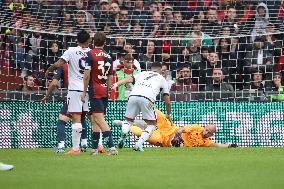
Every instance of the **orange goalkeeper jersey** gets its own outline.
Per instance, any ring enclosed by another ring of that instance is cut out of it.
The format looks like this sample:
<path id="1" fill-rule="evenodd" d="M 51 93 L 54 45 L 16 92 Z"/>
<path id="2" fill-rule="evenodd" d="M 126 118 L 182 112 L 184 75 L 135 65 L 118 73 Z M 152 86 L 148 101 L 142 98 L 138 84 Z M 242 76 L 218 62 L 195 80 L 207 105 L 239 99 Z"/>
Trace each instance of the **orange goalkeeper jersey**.
<path id="1" fill-rule="evenodd" d="M 181 139 L 182 138 L 184 142 L 184 146 L 187 147 L 207 147 L 209 146 L 214 142 L 208 138 L 203 138 L 202 135 L 203 127 L 197 124 L 193 124 L 192 126 L 186 126 L 184 127 L 184 131 L 181 135 Z"/>
<path id="2" fill-rule="evenodd" d="M 166 147 L 171 147 L 171 140 L 174 138 L 176 131 L 178 128 L 167 119 L 164 113 L 163 113 L 157 109 L 156 108 L 157 118 L 157 128 L 158 128 L 152 135 L 153 137 L 151 138 L 161 144 L 161 146 Z"/>

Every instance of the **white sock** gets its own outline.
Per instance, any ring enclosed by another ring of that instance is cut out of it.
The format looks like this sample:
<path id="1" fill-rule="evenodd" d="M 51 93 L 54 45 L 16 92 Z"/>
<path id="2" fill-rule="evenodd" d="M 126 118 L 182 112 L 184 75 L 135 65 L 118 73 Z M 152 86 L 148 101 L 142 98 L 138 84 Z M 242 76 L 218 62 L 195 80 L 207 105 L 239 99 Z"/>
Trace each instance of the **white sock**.
<path id="1" fill-rule="evenodd" d="M 87 139 L 81 139 L 81 146 L 87 145 Z"/>
<path id="2" fill-rule="evenodd" d="M 58 144 L 58 148 L 65 148 L 65 141 L 60 141 Z"/>
<path id="3" fill-rule="evenodd" d="M 143 145 L 144 142 L 149 139 L 150 135 L 152 134 L 155 129 L 156 131 L 156 126 L 154 125 L 148 125 L 147 127 L 142 133 L 138 141 L 137 142 L 138 145 Z"/>
<path id="4" fill-rule="evenodd" d="M 122 134 L 126 134 L 130 131 L 131 123 L 127 121 L 123 121 L 122 124 Z"/>
<path id="5" fill-rule="evenodd" d="M 103 139 L 102 134 L 102 132 L 100 132 L 100 137 L 99 141 L 98 146 L 103 146 L 102 139 Z"/>
<path id="6" fill-rule="evenodd" d="M 75 150 L 79 150 L 80 141 L 81 137 L 82 129 L 82 124 L 80 123 L 76 123 L 72 124 L 72 145 L 73 145 L 72 149 Z"/>

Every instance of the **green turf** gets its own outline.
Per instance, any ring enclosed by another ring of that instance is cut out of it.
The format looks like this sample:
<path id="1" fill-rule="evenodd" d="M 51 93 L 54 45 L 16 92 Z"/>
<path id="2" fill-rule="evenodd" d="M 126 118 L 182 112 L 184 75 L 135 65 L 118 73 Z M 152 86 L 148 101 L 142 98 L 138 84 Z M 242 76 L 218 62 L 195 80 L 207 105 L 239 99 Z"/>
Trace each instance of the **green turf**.
<path id="1" fill-rule="evenodd" d="M 6 172 L 0 171 L 0 189 L 7 189 L 13 188 L 28 189 L 34 188 L 41 189 L 48 188 L 52 189 L 59 188 L 73 189 L 78 188 L 84 189 L 123 188 L 149 188 L 147 189 L 161 188 L 165 189 L 170 188 L 188 189 L 211 188 L 227 189 L 231 188 L 258 189 L 266 188 L 271 189 L 283 188 L 284 184 L 284 148 L 249 148 L 227 149 L 201 148 L 187 149 L 159 148 L 151 149 L 147 148 L 145 152 L 135 152 L 130 149 L 119 150 L 119 156 L 113 156 L 109 157 L 104 155 L 95 156 L 90 156 L 88 152 L 75 156 L 54 154 L 51 149 L 34 149 L 0 150 L 0 161 L 16 165 L 14 170 Z"/>

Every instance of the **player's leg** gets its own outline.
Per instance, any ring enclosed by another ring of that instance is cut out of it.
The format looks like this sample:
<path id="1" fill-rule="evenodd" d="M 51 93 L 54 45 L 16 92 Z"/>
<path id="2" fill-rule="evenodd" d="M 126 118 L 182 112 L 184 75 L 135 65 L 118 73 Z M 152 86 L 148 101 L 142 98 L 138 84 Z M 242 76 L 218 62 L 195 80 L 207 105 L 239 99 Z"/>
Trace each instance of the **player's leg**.
<path id="1" fill-rule="evenodd" d="M 88 146 L 87 137 L 87 133 L 88 127 L 86 119 L 86 112 L 83 112 L 81 118 L 82 129 L 81 138 L 81 150 L 82 152 L 86 152 Z"/>
<path id="2" fill-rule="evenodd" d="M 125 116 L 125 119 L 122 123 L 122 127 L 121 136 L 118 142 L 118 148 L 123 148 L 124 146 L 124 144 L 130 130 L 130 128 L 134 121 L 134 118 L 139 114 L 140 110 L 139 105 L 136 103 L 139 102 L 135 99 L 138 98 L 133 96 L 131 97 L 130 97 L 127 104 Z"/>
<path id="3" fill-rule="evenodd" d="M 63 153 L 65 148 L 65 140 L 66 136 L 65 129 L 67 123 L 70 119 L 68 113 L 68 108 L 67 103 L 64 103 L 61 109 L 58 120 L 56 126 L 57 124 L 57 138 L 58 144 L 57 148 L 56 153 Z"/>
<path id="4" fill-rule="evenodd" d="M 159 146 L 162 144 L 162 137 L 159 130 L 155 130 L 150 136 L 148 140 L 147 140 L 150 144 L 154 145 Z M 143 128 L 144 124 L 139 126 L 136 126 L 136 119 L 135 122 L 133 126 L 131 126 L 130 130 L 135 136 L 139 137 L 141 136 L 143 131 L 142 126 Z M 140 122 L 143 120 L 138 120 L 141 121 L 137 123 L 141 124 L 139 123 L 146 123 L 143 121 L 144 122 Z"/>
<path id="5" fill-rule="evenodd" d="M 91 155 L 97 155 L 99 153 L 98 148 L 99 141 L 101 137 L 100 132 L 101 131 L 99 126 L 95 120 L 95 115 L 93 114 L 91 115 L 92 119 L 91 118 L 92 126 L 92 151 Z"/>
<path id="6" fill-rule="evenodd" d="M 139 99 L 140 103 L 140 106 L 142 114 L 143 120 L 146 122 L 147 126 L 143 131 L 139 139 L 136 143 L 134 149 L 134 150 L 139 151 L 144 151 L 142 147 L 144 142 L 149 139 L 149 138 L 153 132 L 154 131 L 156 130 L 156 121 L 157 117 L 156 115 L 154 103 L 153 103 L 146 99 L 142 98 Z"/>
<path id="7" fill-rule="evenodd" d="M 80 154 L 80 144 L 82 129 L 81 118 L 83 103 L 80 98 L 81 94 L 80 92 L 70 91 L 69 90 L 67 97 L 68 108 L 68 112 L 72 115 L 72 150 L 69 152 L 67 153 L 72 154 Z"/>
<path id="8" fill-rule="evenodd" d="M 2 171 L 6 171 L 11 170 L 15 167 L 13 165 L 5 164 L 0 162 L 0 170 Z"/>
<path id="9" fill-rule="evenodd" d="M 84 100 L 82 107 L 83 105 L 82 110 L 83 110 L 81 118 L 82 129 L 81 140 L 81 151 L 86 152 L 87 148 L 88 148 L 87 133 L 88 127 L 86 119 L 87 115 L 87 114 L 89 111 L 89 98 L 88 94 L 86 94 L 85 98 L 85 102 Z"/>
<path id="10" fill-rule="evenodd" d="M 117 151 L 114 146 L 112 135 L 110 128 L 108 124 L 105 120 L 104 115 L 105 115 L 107 106 L 108 100 L 107 98 L 103 98 L 99 99 L 94 99 L 90 101 L 91 109 L 92 113 L 93 111 L 92 117 L 93 115 L 94 126 L 97 126 L 99 127 L 102 132 L 102 136 L 105 140 L 109 149 L 108 151 L 108 155 L 117 155 L 118 152 Z M 98 127 L 94 127 L 93 130 L 95 139 L 97 139 L 99 134 L 99 129 L 96 128 Z M 96 143 L 94 146 L 94 150 L 96 151 L 98 147 Z M 95 140 L 94 140 L 94 142 L 99 142 Z"/>
<path id="11" fill-rule="evenodd" d="M 91 120 L 92 126 L 93 127 L 92 130 L 91 139 L 92 137 L 92 149 L 94 149 L 94 141 L 93 143 L 94 139 L 94 136 L 97 136 L 97 134 L 94 134 L 94 130 L 93 128 L 97 126 L 98 127 L 96 122 L 93 120 L 95 119 L 93 115 L 92 117 L 90 113 L 89 119 Z M 100 129 L 98 130 L 100 131 L 95 131 L 100 133 L 97 150 L 98 150 L 98 153 L 103 153 L 104 150 L 102 140 L 102 133 Z"/>

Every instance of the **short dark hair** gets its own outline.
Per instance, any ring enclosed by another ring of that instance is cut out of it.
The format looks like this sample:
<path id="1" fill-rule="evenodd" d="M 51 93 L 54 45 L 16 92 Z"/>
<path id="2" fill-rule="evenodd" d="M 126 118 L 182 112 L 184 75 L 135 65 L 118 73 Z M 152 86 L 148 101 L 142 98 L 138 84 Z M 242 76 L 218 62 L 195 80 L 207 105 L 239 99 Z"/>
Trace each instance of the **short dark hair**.
<path id="1" fill-rule="evenodd" d="M 83 43 L 87 42 L 90 38 L 90 36 L 88 32 L 84 30 L 81 30 L 77 35 L 77 39 L 78 43 Z"/>
<path id="2" fill-rule="evenodd" d="M 162 64 L 158 62 L 154 62 L 153 64 L 152 62 L 151 69 L 154 68 L 162 68 Z"/>
<path id="3" fill-rule="evenodd" d="M 97 46 L 103 46 L 104 45 L 106 40 L 106 36 L 104 32 L 96 32 L 96 34 L 94 36 L 94 45 Z"/>
<path id="4" fill-rule="evenodd" d="M 124 60 L 129 60 L 127 61 L 132 60 L 133 62 L 134 59 L 132 55 L 131 54 L 127 54 L 124 56 Z"/>

